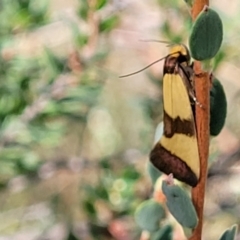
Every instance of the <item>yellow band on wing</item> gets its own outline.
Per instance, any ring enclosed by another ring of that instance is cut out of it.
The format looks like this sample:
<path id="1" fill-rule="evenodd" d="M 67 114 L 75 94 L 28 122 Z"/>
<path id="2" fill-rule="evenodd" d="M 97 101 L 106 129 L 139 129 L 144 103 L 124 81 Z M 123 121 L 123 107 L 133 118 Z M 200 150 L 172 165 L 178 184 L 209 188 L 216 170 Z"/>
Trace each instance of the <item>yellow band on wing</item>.
<path id="1" fill-rule="evenodd" d="M 192 171 L 196 174 L 197 178 L 199 178 L 200 170 L 200 163 L 199 158 L 198 145 L 197 140 L 195 136 L 191 137 L 188 136 L 183 134 L 174 134 L 173 137 L 169 138 L 163 136 L 160 140 L 161 145 L 166 149 L 172 154 L 176 156 L 186 163 Z"/>
<path id="2" fill-rule="evenodd" d="M 177 74 L 166 74 L 164 75 L 163 84 L 163 95 L 164 109 L 169 116 L 174 119 L 178 117 L 183 120 L 193 120 L 192 117 L 192 111 L 190 102 L 187 90 L 181 77 Z"/>

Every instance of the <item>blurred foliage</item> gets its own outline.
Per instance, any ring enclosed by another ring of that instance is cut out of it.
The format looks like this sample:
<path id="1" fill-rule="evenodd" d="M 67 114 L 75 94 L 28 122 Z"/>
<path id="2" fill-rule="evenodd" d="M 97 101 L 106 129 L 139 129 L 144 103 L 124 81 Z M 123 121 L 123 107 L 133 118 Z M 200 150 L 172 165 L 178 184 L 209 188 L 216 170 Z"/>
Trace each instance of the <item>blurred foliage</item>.
<path id="1" fill-rule="evenodd" d="M 71 212 L 76 208 L 72 206 L 68 211 L 64 196 L 57 189 L 49 192 L 41 186 L 52 175 L 64 169 L 72 171 L 68 165 L 70 160 L 79 157 L 77 153 L 81 153 L 83 149 L 82 143 L 87 126 L 89 112 L 98 105 L 99 97 L 107 77 L 106 73 L 96 66 L 101 66 L 107 56 L 109 49 L 100 49 L 90 46 L 93 37 L 99 38 L 98 33 L 107 34 L 119 22 L 116 13 L 92 23 L 90 18 L 98 17 L 98 11 L 108 7 L 109 1 L 96 1 L 96 6 L 88 6 L 88 2 L 80 1 L 75 13 L 79 13 L 79 20 L 86 21 L 80 26 L 85 25 L 90 30 L 97 27 L 96 36 L 91 36 L 85 31 L 81 31 L 77 23 L 71 20 L 68 26 L 73 35 L 71 40 L 74 44 L 74 49 L 63 56 L 49 46 L 45 46 L 40 53 L 29 56 L 25 56 L 14 49 L 21 33 L 30 35 L 34 29 L 46 26 L 51 23 L 48 9 L 49 1 L 26 0 L 8 1 L 2 0 L 1 4 L 0 17 L 0 48 L 1 52 L 0 59 L 0 133 L 1 137 L 0 142 L 1 149 L 0 156 L 0 184 L 2 191 L 2 196 L 10 194 L 13 189 L 20 187 L 20 193 L 27 190 L 30 194 L 37 193 L 34 198 L 29 198 L 28 194 L 21 197 L 17 197 L 19 189 L 13 196 L 18 201 L 8 200 L 7 204 L 4 196 L 1 201 L 1 212 L 8 208 L 23 208 L 36 204 L 40 201 L 51 201 L 52 211 L 56 213 L 48 225 L 40 226 L 41 231 L 46 231 L 59 221 L 66 222 L 67 232 L 69 227 L 69 234 L 67 239 L 80 239 L 72 231 L 72 225 L 76 220 Z M 82 208 L 92 222 L 97 217 L 94 202 L 100 199 L 109 203 L 109 191 L 117 181 L 116 177 L 112 175 L 104 166 L 102 171 L 108 171 L 109 177 L 105 178 L 99 175 L 99 185 L 94 186 L 82 183 L 80 191 L 85 195 L 78 204 L 78 211 Z M 139 177 L 138 173 L 131 169 L 127 172 L 127 167 L 122 174 L 123 178 L 122 185 L 128 186 L 128 190 L 124 189 L 111 190 L 124 197 L 125 205 L 134 199 L 132 193 L 129 189 L 132 181 Z M 10 219 L 5 226 L 0 227 L 2 234 L 12 233 L 16 230 Z M 75 163 L 80 167 L 85 163 L 80 157 Z M 86 49 L 92 47 L 91 54 L 86 54 Z M 77 137 L 71 138 L 71 134 L 75 131 Z M 71 145 L 75 146 L 77 152 L 71 149 Z M 126 211 L 125 207 L 121 206 L 122 211 Z M 32 192 L 31 187 L 37 188 Z M 102 166 L 95 166 L 101 170 Z M 35 222 L 42 218 L 35 218 Z M 59 215 L 61 211 L 63 215 Z"/>
<path id="2" fill-rule="evenodd" d="M 0 0 L 0 163 L 0 238 L 13 239 L 20 234 L 25 234 L 23 239 L 66 239 L 70 240 L 81 239 L 87 240 L 96 239 L 139 239 L 141 231 L 135 224 L 134 213 L 139 204 L 148 198 L 151 193 L 150 177 L 144 174 L 147 156 L 152 144 L 150 136 L 146 136 L 162 119 L 161 84 L 161 77 L 154 74 L 148 74 L 148 80 L 158 91 L 156 96 L 141 95 L 131 101 L 127 100 L 128 113 L 120 115 L 123 107 L 121 100 L 125 99 L 124 90 L 120 90 L 119 80 L 116 73 L 111 73 L 106 66 L 114 60 L 109 57 L 112 50 L 112 34 L 121 23 L 121 11 L 125 7 L 118 1 L 103 0 L 89 1 L 78 0 L 70 15 L 67 8 L 64 16 L 59 16 L 52 8 L 54 1 L 40 0 Z M 171 1 L 155 0 L 163 19 L 159 26 L 159 31 L 164 38 L 173 42 L 186 42 L 191 24 L 190 14 L 182 1 Z M 166 224 L 161 230 L 155 233 L 152 239 L 171 239 L 173 227 Z M 134 116 L 134 125 L 130 127 L 128 122 L 133 107 L 141 108 L 142 115 Z M 215 61 L 215 70 L 227 56 L 224 46 Z M 137 128 L 136 138 L 132 142 L 133 128 Z M 110 100 L 105 96 L 107 91 L 113 92 Z M 106 108 L 113 105 L 115 109 L 111 111 Z M 143 125 L 138 125 L 141 120 L 139 116 L 143 118 Z M 61 4 L 55 0 L 56 9 Z M 64 44 L 60 41 L 66 36 Z M 59 24 L 64 30 L 58 30 Z M 167 10 L 171 7 L 171 15 Z M 120 124 L 124 122 L 124 127 Z"/>
<path id="3" fill-rule="evenodd" d="M 1 0 L 0 9 L 1 7 L 0 16 L 1 21 L 0 24 L 0 35 L 5 38 L 11 36 L 11 34 L 15 34 L 21 32 L 37 27 L 47 22 L 47 11 L 48 1 L 44 0 L 40 1 L 34 0 Z"/>
<path id="4" fill-rule="evenodd" d="M 152 199 L 148 200 L 147 200 L 140 204 L 136 210 L 135 217 L 137 224 L 144 230 L 151 232 L 156 232 L 158 229 L 159 231 L 159 222 L 163 219 L 164 219 L 166 214 L 165 211 L 165 210 L 161 204 Z"/>

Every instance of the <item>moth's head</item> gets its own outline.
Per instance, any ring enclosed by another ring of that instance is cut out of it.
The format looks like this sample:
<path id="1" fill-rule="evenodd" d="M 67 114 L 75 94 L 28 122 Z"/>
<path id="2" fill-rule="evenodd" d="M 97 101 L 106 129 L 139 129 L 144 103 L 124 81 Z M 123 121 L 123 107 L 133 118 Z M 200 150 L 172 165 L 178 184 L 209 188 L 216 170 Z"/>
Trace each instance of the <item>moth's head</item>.
<path id="1" fill-rule="evenodd" d="M 190 54 L 188 48 L 183 44 L 175 44 L 170 47 L 170 51 L 169 55 L 173 57 L 177 58 L 179 63 L 184 63 L 184 62 L 188 64 L 190 63 Z"/>

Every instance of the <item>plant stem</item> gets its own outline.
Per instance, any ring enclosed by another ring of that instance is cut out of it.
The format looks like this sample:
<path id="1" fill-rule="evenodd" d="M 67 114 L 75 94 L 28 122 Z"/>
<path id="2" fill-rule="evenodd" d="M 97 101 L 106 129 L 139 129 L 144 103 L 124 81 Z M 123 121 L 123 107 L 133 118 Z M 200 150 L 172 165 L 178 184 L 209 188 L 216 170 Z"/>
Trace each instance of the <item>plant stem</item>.
<path id="1" fill-rule="evenodd" d="M 194 21 L 198 15 L 203 9 L 205 5 L 209 6 L 209 0 L 195 0 L 192 7 L 192 17 Z"/>
<path id="2" fill-rule="evenodd" d="M 209 74 L 203 71 L 201 65 L 200 61 L 194 61 L 194 78 L 196 94 L 197 101 L 201 103 L 203 107 L 196 106 L 196 116 L 197 134 L 199 150 L 200 164 L 200 177 L 199 182 L 195 188 L 192 188 L 192 200 L 198 215 L 199 221 L 197 226 L 194 230 L 193 234 L 189 240 L 201 240 L 202 238 L 203 215 L 204 203 L 205 191 L 205 187 L 207 176 L 208 164 L 209 142 L 209 133 L 210 105 L 209 99 L 210 87 Z M 209 5 L 209 0 L 195 0 L 192 9 L 192 17 L 194 21 L 198 15 L 204 7 L 205 5 Z"/>

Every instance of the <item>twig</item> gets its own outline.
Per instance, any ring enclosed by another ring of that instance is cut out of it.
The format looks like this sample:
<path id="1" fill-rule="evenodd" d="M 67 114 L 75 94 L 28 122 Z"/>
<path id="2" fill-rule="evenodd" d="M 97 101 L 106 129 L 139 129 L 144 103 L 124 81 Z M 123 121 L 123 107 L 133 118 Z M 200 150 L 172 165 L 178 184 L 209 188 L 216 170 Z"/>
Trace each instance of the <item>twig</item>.
<path id="1" fill-rule="evenodd" d="M 200 177 L 199 182 L 196 187 L 192 189 L 192 199 L 198 215 L 199 221 L 197 226 L 194 230 L 193 234 L 189 240 L 202 240 L 203 213 L 205 192 L 205 187 L 207 176 L 208 159 L 209 145 L 209 115 L 210 111 L 209 106 L 209 92 L 210 87 L 209 74 L 203 71 L 201 65 L 200 61 L 194 61 L 194 79 L 196 91 L 196 96 L 198 100 L 205 108 L 196 107 L 196 117 L 197 133 L 199 149 L 200 159 Z M 192 17 L 194 21 L 198 15 L 204 7 L 205 5 L 209 5 L 209 0 L 195 0 L 192 9 Z"/>

